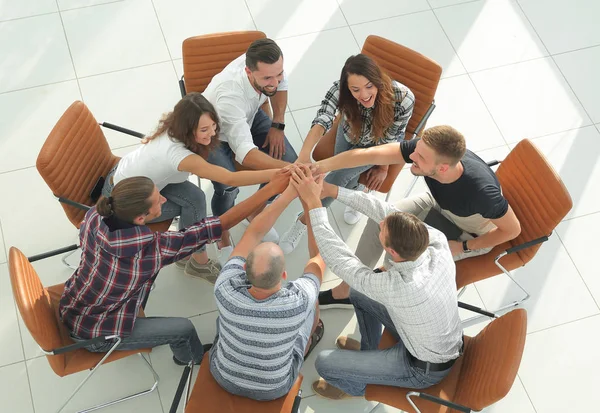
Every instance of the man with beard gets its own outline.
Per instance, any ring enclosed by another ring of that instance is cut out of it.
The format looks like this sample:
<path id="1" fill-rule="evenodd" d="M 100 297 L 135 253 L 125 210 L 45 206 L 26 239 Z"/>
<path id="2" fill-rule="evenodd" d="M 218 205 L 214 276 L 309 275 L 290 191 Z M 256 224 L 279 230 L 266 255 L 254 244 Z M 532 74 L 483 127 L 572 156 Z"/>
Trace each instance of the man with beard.
<path id="1" fill-rule="evenodd" d="M 520 223 L 502 193 L 500 184 L 495 174 L 483 160 L 467 149 L 463 135 L 451 126 L 441 125 L 424 130 L 422 138 L 363 149 L 351 150 L 317 163 L 319 173 L 366 164 L 400 164 L 411 163 L 411 174 L 418 176 L 424 176 L 429 192 L 402 199 L 395 205 L 398 210 L 413 214 L 430 225 L 442 231 L 447 237 L 450 249 L 455 261 L 489 252 L 493 247 L 518 236 L 520 232 Z M 376 265 L 383 251 L 378 239 L 379 233 L 378 223 L 370 220 L 365 228 L 356 251 L 357 257 L 371 269 Z M 322 291 L 319 297 L 321 309 L 349 306 L 349 286 L 343 283 L 332 290 Z"/>
<path id="2" fill-rule="evenodd" d="M 245 54 L 234 60 L 212 79 L 203 94 L 214 106 L 221 121 L 220 147 L 209 155 L 208 162 L 235 172 L 234 160 L 251 169 L 260 170 L 284 167 L 296 161 L 297 155 L 284 134 L 285 124 L 285 111 L 287 103 L 287 80 L 283 68 L 283 54 L 278 45 L 271 39 L 259 39 L 252 43 Z M 213 214 L 221 215 L 232 207 L 239 192 L 238 188 L 213 181 L 214 193 L 211 203 Z M 278 242 L 279 236 L 272 228 L 265 236 L 264 241 Z M 261 108 L 268 106 L 269 101 L 273 111 L 273 119 Z"/>

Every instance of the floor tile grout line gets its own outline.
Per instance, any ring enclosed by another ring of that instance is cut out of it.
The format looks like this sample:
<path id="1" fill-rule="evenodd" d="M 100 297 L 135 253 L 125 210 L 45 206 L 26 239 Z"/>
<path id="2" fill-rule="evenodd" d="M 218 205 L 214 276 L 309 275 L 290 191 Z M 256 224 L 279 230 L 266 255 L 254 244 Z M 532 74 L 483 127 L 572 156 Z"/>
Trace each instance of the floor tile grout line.
<path id="1" fill-rule="evenodd" d="M 8 90 L 0 92 L 0 96 L 7 94 L 38 88 L 55 85 L 63 83 L 71 82 L 72 81 L 76 81 L 77 79 L 78 78 L 74 77 L 70 79 L 61 80 L 59 81 L 46 83 L 32 86 L 25 87 L 17 89 Z"/>
<path id="2" fill-rule="evenodd" d="M 530 332 L 527 333 L 526 336 L 530 336 L 556 328 L 564 326 L 582 321 L 591 318 L 596 317 L 600 317 L 600 313 L 595 313 L 597 314 L 593 314 L 576 319 L 557 324 L 552 326 L 546 327 L 542 329 Z"/>
<path id="3" fill-rule="evenodd" d="M 597 44 L 583 47 L 575 49 L 562 52 L 555 53 L 553 54 L 549 54 L 552 56 L 560 56 L 566 54 L 580 51 L 595 48 L 600 48 L 600 43 Z"/>
<path id="4" fill-rule="evenodd" d="M 44 16 L 52 15 L 53 14 L 57 14 L 61 11 L 60 10 L 56 10 L 56 11 L 49 12 L 37 14 L 26 16 L 18 17 L 4 20 L 0 20 L 0 25 L 4 23 L 12 22 L 22 20 Z"/>
<path id="5" fill-rule="evenodd" d="M 525 392 L 530 403 L 535 413 L 537 413 L 537 410 L 530 395 L 525 386 L 519 374 L 518 373 L 517 378 L 521 384 L 522 387 Z"/>
<path id="6" fill-rule="evenodd" d="M 253 15 L 249 6 L 246 0 L 244 0 L 244 3 L 251 19 L 255 29 L 256 30 L 258 31 L 259 30 Z"/>
<path id="7" fill-rule="evenodd" d="M 63 17 L 57 0 L 54 1 L 59 9 L 59 16 L 63 30 L 64 39 L 68 49 L 70 58 L 72 65 L 73 70 L 78 88 L 80 98 L 83 102 L 83 95 L 80 84 L 78 74 L 77 76 L 77 71 L 74 60 L 71 48 L 69 41 L 64 23 Z"/>
<path id="8" fill-rule="evenodd" d="M 178 60 L 176 59 L 167 59 L 169 60 L 164 60 L 146 64 L 118 69 L 105 72 L 92 74 L 90 75 L 80 76 L 79 79 L 85 79 L 110 74 L 127 71 L 130 70 L 137 69 L 149 66 L 157 65 L 167 63 L 172 63 L 173 60 Z"/>
<path id="9" fill-rule="evenodd" d="M 595 297 L 582 274 L 575 261 L 571 255 L 567 247 L 563 241 L 558 231 L 554 230 L 556 236 L 563 247 L 569 258 L 571 262 L 575 268 L 581 280 L 585 286 L 589 294 L 596 305 L 596 306 L 600 314 L 600 306 L 598 301 Z"/>
<path id="10" fill-rule="evenodd" d="M 3 248 L 6 261 L 2 262 L 2 264 L 7 263 L 8 263 L 8 253 L 6 241 L 4 235 L 2 223 L 2 221 L 0 218 L 0 238 L 2 241 Z"/>
<path id="11" fill-rule="evenodd" d="M 361 47 L 353 31 L 350 26 L 349 22 L 344 12 L 340 3 L 336 0 L 337 7 L 345 21 L 348 28 L 351 34 L 354 39 L 359 51 L 361 50 Z"/>
<path id="12" fill-rule="evenodd" d="M 59 12 L 64 12 L 68 11 L 77 10 L 95 7 L 104 6 L 109 4 L 120 3 L 124 2 L 126 0 L 116 0 L 112 1 L 108 1 L 104 3 L 95 4 L 84 6 L 70 8 L 62 10 L 59 9 Z"/>
<path id="13" fill-rule="evenodd" d="M 159 16 L 154 3 L 154 0 L 151 0 L 151 2 L 156 18 L 166 48 L 169 56 L 169 60 L 175 74 L 176 81 L 179 81 L 178 76 L 173 57 L 166 38 Z"/>
<path id="14" fill-rule="evenodd" d="M 357 23 L 349 24 L 350 27 L 355 26 L 361 25 L 388 20 L 396 18 L 401 17 L 417 14 L 422 13 L 431 12 L 433 11 L 432 7 L 427 9 L 421 10 L 398 14 L 399 15 L 388 16 L 381 18 L 371 20 Z"/>
<path id="15" fill-rule="evenodd" d="M 465 71 L 468 77 L 476 92 L 497 129 L 500 135 L 510 150 L 507 139 L 502 131 L 484 99 L 472 78 L 470 73 L 465 66 L 449 36 L 448 35 L 434 9 L 432 12 L 440 28 L 441 29 L 453 50 L 456 57 Z"/>
<path id="16" fill-rule="evenodd" d="M 531 21 L 523 9 L 518 0 L 515 0 L 515 2 L 519 8 L 525 18 L 540 41 L 548 53 L 552 61 L 573 94 L 577 100 L 581 107 L 584 112 L 592 124 L 593 124 L 592 118 L 583 104 L 565 75 L 552 54 L 551 55 L 549 49 L 544 42 Z"/>

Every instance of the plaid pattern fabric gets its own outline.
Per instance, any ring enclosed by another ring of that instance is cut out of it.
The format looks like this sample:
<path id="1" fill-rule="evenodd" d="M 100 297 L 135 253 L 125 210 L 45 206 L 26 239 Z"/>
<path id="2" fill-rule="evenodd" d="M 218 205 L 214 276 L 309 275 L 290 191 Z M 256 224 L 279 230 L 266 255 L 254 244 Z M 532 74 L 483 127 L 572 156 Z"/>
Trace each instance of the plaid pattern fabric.
<path id="1" fill-rule="evenodd" d="M 386 262 L 386 271 L 378 273 L 363 264 L 337 235 L 330 226 L 325 208 L 310 210 L 310 220 L 319 250 L 327 266 L 354 289 L 385 306 L 403 343 L 411 354 L 419 360 L 435 363 L 441 363 L 458 358 L 462 343 L 462 329 L 458 311 L 454 263 L 446 238 L 440 231 L 428 226 L 430 240 L 427 250 L 414 261 L 394 262 L 390 261 Z M 340 187 L 337 200 L 379 222 L 397 210 L 394 206 L 361 191 L 354 191 Z"/>
<path id="2" fill-rule="evenodd" d="M 406 128 L 413 111 L 415 99 L 413 93 L 404 85 L 396 81 L 392 81 L 392 84 L 395 97 L 394 109 L 394 122 L 385 130 L 383 139 L 379 144 L 396 142 L 404 139 Z M 322 101 L 312 125 L 321 125 L 327 131 L 331 129 L 338 109 L 339 93 L 339 81 L 335 81 L 327 93 Z M 366 108 L 357 102 L 359 106 L 362 120 L 362 126 L 359 140 L 356 146 L 363 147 L 368 147 L 375 145 L 375 140 L 371 133 L 373 113 L 374 107 L 370 108 Z M 351 127 L 343 115 L 340 124 L 344 129 L 344 137 L 348 142 L 353 143 L 351 132 Z"/>
<path id="3" fill-rule="evenodd" d="M 110 231 L 103 217 L 93 208 L 88 211 L 80 228 L 80 243 L 82 251 L 82 257 L 78 268 L 66 283 L 59 307 L 61 319 L 75 336 L 86 339 L 107 335 L 127 336 L 132 330 L 140 307 L 160 269 L 165 266 L 188 256 L 207 243 L 218 241 L 221 236 L 221 225 L 218 217 L 207 218 L 188 228 L 177 232 L 153 232 L 146 226 L 135 226 Z"/>

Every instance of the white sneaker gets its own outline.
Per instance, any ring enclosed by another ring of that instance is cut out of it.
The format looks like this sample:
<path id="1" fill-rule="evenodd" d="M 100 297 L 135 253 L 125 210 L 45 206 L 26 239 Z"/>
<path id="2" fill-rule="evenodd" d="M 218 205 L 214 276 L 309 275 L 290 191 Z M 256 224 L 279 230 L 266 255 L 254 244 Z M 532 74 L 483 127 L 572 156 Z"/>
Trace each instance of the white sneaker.
<path id="1" fill-rule="evenodd" d="M 354 225 L 359 221 L 362 216 L 362 214 L 352 208 L 348 206 L 346 206 L 344 212 L 344 221 L 349 225 Z"/>
<path id="2" fill-rule="evenodd" d="M 275 229 L 271 228 L 262 238 L 262 242 L 272 242 L 276 244 L 279 243 L 279 239 L 280 239 L 279 235 Z M 243 225 L 247 227 L 250 225 L 250 221 L 247 218 L 242 221 Z"/>
<path id="3" fill-rule="evenodd" d="M 224 267 L 227 262 L 229 259 L 233 250 L 233 246 L 227 246 L 220 249 L 217 248 L 217 257 L 221 267 Z"/>
<path id="4" fill-rule="evenodd" d="M 291 228 L 283 234 L 279 244 L 285 255 L 291 253 L 298 245 L 300 240 L 304 234 L 307 230 L 307 226 L 301 222 L 298 218 L 300 217 L 301 213 L 300 213 Z"/>

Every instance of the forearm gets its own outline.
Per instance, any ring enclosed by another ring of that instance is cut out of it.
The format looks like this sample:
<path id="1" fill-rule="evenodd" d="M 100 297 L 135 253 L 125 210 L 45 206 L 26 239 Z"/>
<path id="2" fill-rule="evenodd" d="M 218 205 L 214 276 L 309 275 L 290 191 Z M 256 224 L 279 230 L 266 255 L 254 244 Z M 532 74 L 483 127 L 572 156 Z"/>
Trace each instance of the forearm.
<path id="1" fill-rule="evenodd" d="M 247 199 L 235 205 L 220 217 L 222 228 L 224 230 L 230 229 L 262 207 L 269 199 L 275 195 L 279 194 L 281 189 L 275 183 L 269 183 Z"/>
<path id="2" fill-rule="evenodd" d="M 299 159 L 310 159 L 311 152 L 320 139 L 322 138 L 325 132 L 325 128 L 321 125 L 315 124 L 310 130 L 305 139 L 299 155 Z"/>
<path id="3" fill-rule="evenodd" d="M 259 215 L 254 218 L 246 231 L 245 235 L 250 235 L 258 241 L 272 228 L 277 219 L 294 198 L 289 191 L 285 191 L 282 195 L 272 202 L 270 206 L 262 211 Z"/>
<path id="4" fill-rule="evenodd" d="M 275 174 L 279 169 L 266 169 L 268 170 L 244 171 L 240 171 L 231 173 L 232 177 L 230 185 L 238 187 L 242 186 L 253 185 L 268 182 L 272 179 Z"/>
<path id="5" fill-rule="evenodd" d="M 499 228 L 495 228 L 484 234 L 476 238 L 467 241 L 467 245 L 469 249 L 473 250 L 477 250 L 487 248 L 491 248 L 502 243 L 511 240 L 517 236 L 509 232 L 500 230 Z"/>
<path id="6" fill-rule="evenodd" d="M 242 163 L 245 166 L 255 170 L 276 169 L 280 169 L 290 164 L 284 161 L 273 158 L 266 154 L 256 148 L 249 151 L 245 157 Z"/>
<path id="7" fill-rule="evenodd" d="M 391 214 L 398 211 L 391 203 L 388 203 L 379 199 L 375 196 L 365 193 L 362 191 L 356 191 L 345 188 L 338 188 L 338 192 L 336 198 L 338 201 L 352 208 L 368 217 L 378 223 Z"/>
<path id="8" fill-rule="evenodd" d="M 269 98 L 273 111 L 273 122 L 281 123 L 285 123 L 285 112 L 287 104 L 288 98 L 288 91 L 278 91 L 275 95 Z"/>
<path id="9" fill-rule="evenodd" d="M 319 172 L 322 173 L 346 168 L 350 168 L 367 165 L 382 165 L 399 164 L 404 165 L 404 160 L 400 152 L 399 145 L 396 143 L 388 144 L 346 151 L 332 157 L 317 162 Z"/>

